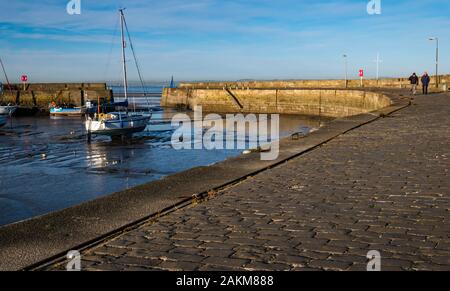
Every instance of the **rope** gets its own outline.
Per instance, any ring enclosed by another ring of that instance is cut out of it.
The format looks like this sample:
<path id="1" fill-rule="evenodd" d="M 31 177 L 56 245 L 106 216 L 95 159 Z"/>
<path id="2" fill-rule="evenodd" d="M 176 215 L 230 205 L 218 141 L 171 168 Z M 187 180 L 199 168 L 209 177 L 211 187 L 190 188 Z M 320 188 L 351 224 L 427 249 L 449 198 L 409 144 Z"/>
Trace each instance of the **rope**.
<path id="1" fill-rule="evenodd" d="M 116 37 L 118 32 L 118 27 L 119 21 L 120 20 L 116 19 L 114 31 L 112 38 L 110 47 L 107 60 L 107 65 L 106 67 L 103 75 L 106 80 L 109 76 L 107 76 L 107 72 L 108 72 L 111 65 L 112 53 L 114 46 Z"/>
<path id="2" fill-rule="evenodd" d="M 124 17 L 124 22 L 130 45 L 130 47 L 132 51 L 133 56 L 136 66 L 139 78 L 141 83 L 142 89 L 146 98 L 146 101 L 149 112 L 151 112 L 151 110 L 150 105 L 148 100 L 147 95 L 148 94 L 145 86 L 141 72 L 140 66 L 135 52 L 134 47 L 128 27 L 128 26 L 126 21 Z M 136 112 L 136 105 L 134 101 L 134 109 Z"/>

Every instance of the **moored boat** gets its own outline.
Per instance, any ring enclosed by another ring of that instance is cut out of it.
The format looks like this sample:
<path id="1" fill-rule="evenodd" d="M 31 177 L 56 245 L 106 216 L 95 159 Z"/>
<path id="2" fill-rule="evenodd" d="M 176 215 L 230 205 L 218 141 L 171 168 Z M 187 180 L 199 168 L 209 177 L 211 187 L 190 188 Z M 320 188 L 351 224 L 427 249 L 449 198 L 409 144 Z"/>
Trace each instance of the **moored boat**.
<path id="1" fill-rule="evenodd" d="M 117 112 L 105 113 L 101 112 L 101 106 L 98 106 L 96 114 L 91 113 L 86 115 L 86 119 L 85 126 L 88 133 L 88 138 L 89 140 L 91 135 L 102 135 L 114 137 L 117 136 L 131 136 L 135 133 L 141 132 L 145 130 L 151 118 L 151 110 L 147 114 L 135 112 L 129 112 L 128 108 L 128 82 L 127 77 L 126 54 L 125 50 L 126 46 L 125 31 L 126 30 L 135 61 L 141 83 L 143 84 L 142 76 L 138 65 L 129 33 L 123 10 L 122 8 L 119 12 L 121 28 L 121 37 L 122 59 L 123 69 L 124 89 L 125 101 L 121 104 L 116 106 L 126 110 Z"/>
<path id="2" fill-rule="evenodd" d="M 96 116 L 92 119 L 88 119 L 85 124 L 86 130 L 92 134 L 103 135 L 108 136 L 131 135 L 134 133 L 136 133 L 144 131 L 150 121 L 151 117 L 143 114 L 135 114 L 131 115 L 125 112 L 114 112 L 106 114 L 100 114 Z"/>
<path id="3" fill-rule="evenodd" d="M 81 116 L 85 114 L 86 110 L 85 108 L 81 107 L 67 108 L 59 107 L 55 107 L 50 109 L 50 115 L 55 116 Z"/>

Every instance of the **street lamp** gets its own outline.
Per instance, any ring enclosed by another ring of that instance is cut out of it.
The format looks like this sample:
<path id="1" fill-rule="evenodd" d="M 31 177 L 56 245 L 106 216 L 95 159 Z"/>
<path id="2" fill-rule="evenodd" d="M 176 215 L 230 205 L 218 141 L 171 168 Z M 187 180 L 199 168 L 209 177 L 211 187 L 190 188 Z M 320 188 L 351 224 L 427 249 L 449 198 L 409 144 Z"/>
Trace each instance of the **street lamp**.
<path id="1" fill-rule="evenodd" d="M 348 61 L 348 57 L 345 53 L 343 56 L 345 65 L 345 88 L 349 87 L 348 86 L 348 63 L 347 59 Z"/>
<path id="2" fill-rule="evenodd" d="M 439 38 L 437 37 L 430 37 L 429 40 L 432 41 L 436 41 L 436 88 L 440 87 L 439 86 L 439 53 Z"/>
<path id="3" fill-rule="evenodd" d="M 376 78 L 377 82 L 379 81 L 380 69 L 380 63 L 384 63 L 383 62 L 380 58 L 380 53 L 377 53 L 377 59 L 373 61 L 376 63 Z"/>

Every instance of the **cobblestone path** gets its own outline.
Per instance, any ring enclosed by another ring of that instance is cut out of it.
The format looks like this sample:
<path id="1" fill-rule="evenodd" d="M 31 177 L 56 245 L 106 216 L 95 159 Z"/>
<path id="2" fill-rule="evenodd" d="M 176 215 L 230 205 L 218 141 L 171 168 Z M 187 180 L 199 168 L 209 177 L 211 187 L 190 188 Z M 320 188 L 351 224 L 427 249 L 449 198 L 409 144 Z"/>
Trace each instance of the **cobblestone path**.
<path id="1" fill-rule="evenodd" d="M 394 114 L 352 131 L 309 153 L 224 190 L 211 200 L 167 215 L 151 225 L 147 225 L 117 237 L 103 245 L 86 251 L 83 255 L 83 269 L 88 270 L 343 270 L 366 270 L 367 262 L 366 255 L 372 249 L 382 253 L 382 270 L 450 270 L 450 94 L 440 94 L 417 98 L 413 105 Z"/>

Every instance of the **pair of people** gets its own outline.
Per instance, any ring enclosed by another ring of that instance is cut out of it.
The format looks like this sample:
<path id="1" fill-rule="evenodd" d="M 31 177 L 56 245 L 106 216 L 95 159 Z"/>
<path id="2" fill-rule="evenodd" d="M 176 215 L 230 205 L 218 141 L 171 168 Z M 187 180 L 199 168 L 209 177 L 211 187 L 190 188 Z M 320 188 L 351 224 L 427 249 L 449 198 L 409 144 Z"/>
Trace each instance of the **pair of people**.
<path id="1" fill-rule="evenodd" d="M 423 94 L 426 95 L 428 94 L 428 88 L 431 81 L 431 79 L 427 72 L 425 72 L 423 76 L 420 78 L 420 82 L 421 80 L 423 90 Z M 417 73 L 412 73 L 414 74 L 410 76 L 409 79 L 410 82 L 412 87 L 411 90 L 414 96 L 417 92 L 417 88 L 419 85 L 419 77 L 415 74 Z"/>

